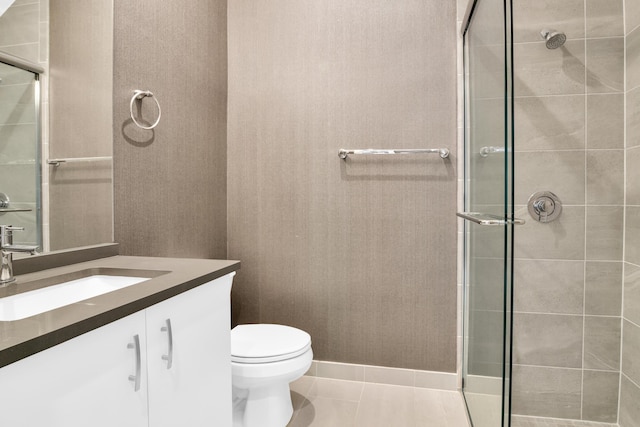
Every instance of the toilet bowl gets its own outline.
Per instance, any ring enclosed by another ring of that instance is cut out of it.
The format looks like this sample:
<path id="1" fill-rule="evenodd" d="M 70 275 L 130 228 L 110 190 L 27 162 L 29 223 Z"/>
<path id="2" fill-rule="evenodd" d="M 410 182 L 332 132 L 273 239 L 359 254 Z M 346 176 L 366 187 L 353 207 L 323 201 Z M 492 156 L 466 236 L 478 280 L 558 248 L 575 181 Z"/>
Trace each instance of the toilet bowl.
<path id="1" fill-rule="evenodd" d="M 233 427 L 285 427 L 291 418 L 293 411 L 290 394 L 289 383 L 298 379 L 310 368 L 313 357 L 310 334 L 289 326 L 269 324 L 249 324 L 236 326 L 231 332 L 231 353 L 233 397 Z"/>

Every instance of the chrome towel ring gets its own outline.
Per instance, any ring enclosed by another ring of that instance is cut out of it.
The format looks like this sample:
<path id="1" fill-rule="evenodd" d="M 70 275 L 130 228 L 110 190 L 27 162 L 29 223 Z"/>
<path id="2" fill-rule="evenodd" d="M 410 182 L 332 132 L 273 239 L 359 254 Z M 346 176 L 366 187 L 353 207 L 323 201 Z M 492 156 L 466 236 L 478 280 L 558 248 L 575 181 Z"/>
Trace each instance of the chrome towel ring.
<path id="1" fill-rule="evenodd" d="M 161 108 L 159 103 L 157 99 L 151 91 L 133 90 L 133 96 L 130 102 L 130 113 L 132 121 L 139 127 L 146 130 L 150 130 L 155 128 L 159 124 L 161 116 Z M 151 97 L 155 102 L 157 106 L 158 110 L 158 116 L 156 120 L 153 124 L 149 126 L 145 126 L 138 122 L 134 116 L 133 110 L 133 106 L 136 100 L 140 101 L 146 97 Z"/>

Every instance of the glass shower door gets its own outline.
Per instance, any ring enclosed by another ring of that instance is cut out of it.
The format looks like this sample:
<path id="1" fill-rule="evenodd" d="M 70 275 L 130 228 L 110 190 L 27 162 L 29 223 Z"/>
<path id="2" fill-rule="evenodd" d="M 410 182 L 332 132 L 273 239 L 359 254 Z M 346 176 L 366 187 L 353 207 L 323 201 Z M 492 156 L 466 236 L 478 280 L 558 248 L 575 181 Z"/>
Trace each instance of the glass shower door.
<path id="1" fill-rule="evenodd" d="M 521 222 L 513 217 L 513 195 L 512 75 L 510 42 L 511 13 L 508 0 L 476 0 L 472 14 L 464 35 L 465 73 L 465 212 L 457 214 L 464 219 L 465 265 L 464 289 L 465 293 L 464 322 L 463 390 L 470 418 L 474 427 L 510 426 L 510 360 L 511 346 L 512 234 L 514 224 Z"/>

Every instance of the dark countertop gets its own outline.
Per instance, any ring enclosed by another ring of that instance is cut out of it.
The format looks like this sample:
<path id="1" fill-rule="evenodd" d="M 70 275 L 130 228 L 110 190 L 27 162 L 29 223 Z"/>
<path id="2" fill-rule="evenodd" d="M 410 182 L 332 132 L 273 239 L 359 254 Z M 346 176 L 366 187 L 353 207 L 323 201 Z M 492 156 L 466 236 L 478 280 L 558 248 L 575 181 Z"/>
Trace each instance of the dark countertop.
<path id="1" fill-rule="evenodd" d="M 0 288 L 0 298 L 35 289 L 55 283 L 50 279 L 63 275 L 74 278 L 82 277 L 82 271 L 91 270 L 97 273 L 118 270 L 127 270 L 119 273 L 125 275 L 149 277 L 145 274 L 151 271 L 158 275 L 146 281 L 115 291 L 19 320 L 11 321 L 0 321 L 0 367 L 7 365 L 141 310 L 239 269 L 240 261 L 146 257 L 114 256 L 35 272 L 18 276 L 16 282 Z"/>

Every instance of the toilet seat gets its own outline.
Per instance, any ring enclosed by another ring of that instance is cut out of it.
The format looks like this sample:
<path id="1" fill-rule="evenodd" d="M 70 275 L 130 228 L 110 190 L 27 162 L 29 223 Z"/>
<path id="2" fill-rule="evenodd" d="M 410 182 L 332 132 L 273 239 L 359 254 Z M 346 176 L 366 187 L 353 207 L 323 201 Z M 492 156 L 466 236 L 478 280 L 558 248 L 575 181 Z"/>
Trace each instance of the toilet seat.
<path id="1" fill-rule="evenodd" d="M 275 362 L 294 358 L 303 354 L 311 348 L 311 338 L 309 334 L 299 329 L 288 326 L 272 324 L 248 324 L 235 326 L 231 332 L 231 360 L 236 363 L 251 364 Z"/>

